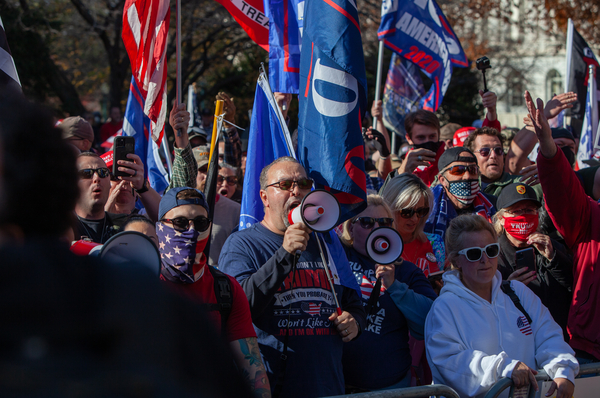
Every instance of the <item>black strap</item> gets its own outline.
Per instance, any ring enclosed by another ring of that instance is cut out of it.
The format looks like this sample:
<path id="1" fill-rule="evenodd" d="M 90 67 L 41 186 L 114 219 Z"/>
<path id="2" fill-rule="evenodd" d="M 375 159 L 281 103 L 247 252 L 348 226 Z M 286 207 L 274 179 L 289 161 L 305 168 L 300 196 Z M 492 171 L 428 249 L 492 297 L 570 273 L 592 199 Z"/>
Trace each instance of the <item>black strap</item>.
<path id="1" fill-rule="evenodd" d="M 510 297 L 517 309 L 519 309 L 527 319 L 530 325 L 532 325 L 532 319 L 523 307 L 518 296 L 511 286 L 510 281 L 502 281 L 501 287 L 502 291 Z"/>
<path id="2" fill-rule="evenodd" d="M 376 307 L 377 302 L 380 295 L 382 281 L 381 277 L 377 278 L 377 279 L 370 296 L 366 306 L 366 311 L 367 319 L 371 313 Z"/>
<path id="3" fill-rule="evenodd" d="M 214 267 L 207 265 L 210 272 L 214 280 L 214 288 L 217 304 L 208 304 L 206 307 L 208 311 L 219 311 L 221 316 L 221 332 L 224 336 L 225 334 L 227 322 L 232 309 L 233 298 L 232 297 L 232 291 L 229 278 L 225 274 Z"/>

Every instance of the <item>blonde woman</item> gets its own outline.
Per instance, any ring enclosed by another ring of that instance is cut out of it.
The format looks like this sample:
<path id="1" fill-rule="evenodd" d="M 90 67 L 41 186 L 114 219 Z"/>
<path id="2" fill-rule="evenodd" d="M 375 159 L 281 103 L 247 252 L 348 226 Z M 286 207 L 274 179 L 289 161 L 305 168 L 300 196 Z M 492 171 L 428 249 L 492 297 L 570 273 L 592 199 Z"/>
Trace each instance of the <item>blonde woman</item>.
<path id="1" fill-rule="evenodd" d="M 350 391 L 364 391 L 388 388 L 410 387 L 411 377 L 411 356 L 409 350 L 409 333 L 418 338 L 423 338 L 423 327 L 426 315 L 436 295 L 428 281 L 420 270 L 413 264 L 402 260 L 386 265 L 375 264 L 366 254 L 366 239 L 373 229 L 382 226 L 392 227 L 394 223 L 391 210 L 379 195 L 368 195 L 368 207 L 360 214 L 344 223 L 341 240 L 345 247 L 350 266 L 361 288 L 363 304 L 371 310 L 368 316 L 368 326 L 363 332 L 360 338 L 344 345 L 343 366 L 346 383 L 351 385 Z M 377 295 L 372 292 L 378 277 L 381 277 L 382 285 L 378 299 L 369 307 L 369 299 Z"/>
<path id="2" fill-rule="evenodd" d="M 537 296 L 517 280 L 509 282 L 512 292 L 518 297 L 521 307 L 517 307 L 511 298 L 503 291 L 501 274 L 497 269 L 497 262 L 500 251 L 495 230 L 486 219 L 478 215 L 463 215 L 452 220 L 447 230 L 445 239 L 447 254 L 452 270 L 443 273 L 444 286 L 439 297 L 434 303 L 427 317 L 425 328 L 425 339 L 428 360 L 432 371 L 434 382 L 451 386 L 463 397 L 483 397 L 492 386 L 502 377 L 511 377 L 517 388 L 530 385 L 537 391 L 538 386 L 534 376 L 539 368 L 543 368 L 553 380 L 548 396 L 556 391 L 559 398 L 571 398 L 574 391 L 574 378 L 580 369 L 573 351 L 564 341 L 561 329 Z"/>

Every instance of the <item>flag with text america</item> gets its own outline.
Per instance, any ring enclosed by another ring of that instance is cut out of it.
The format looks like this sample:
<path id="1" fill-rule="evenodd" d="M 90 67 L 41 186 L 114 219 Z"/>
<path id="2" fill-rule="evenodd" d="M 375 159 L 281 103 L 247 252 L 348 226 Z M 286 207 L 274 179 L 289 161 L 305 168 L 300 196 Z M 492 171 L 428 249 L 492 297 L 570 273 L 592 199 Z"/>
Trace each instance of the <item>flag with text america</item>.
<path id="1" fill-rule="evenodd" d="M 364 168 L 364 148 L 362 136 L 361 122 L 367 103 L 367 90 L 364 59 L 358 13 L 355 3 L 349 0 L 310 0 L 305 6 L 300 72 L 298 144 L 298 157 L 308 174 L 315 182 L 316 188 L 324 188 L 334 194 L 341 206 L 340 223 L 361 212 L 366 206 L 366 176 Z"/>

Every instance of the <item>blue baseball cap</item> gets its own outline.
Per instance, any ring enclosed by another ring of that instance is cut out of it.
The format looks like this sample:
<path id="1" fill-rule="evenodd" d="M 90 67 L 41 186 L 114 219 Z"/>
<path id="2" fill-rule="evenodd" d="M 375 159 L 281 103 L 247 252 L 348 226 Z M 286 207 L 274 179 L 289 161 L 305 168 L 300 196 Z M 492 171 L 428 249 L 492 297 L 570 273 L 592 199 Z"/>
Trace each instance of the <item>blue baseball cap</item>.
<path id="1" fill-rule="evenodd" d="M 159 205 L 159 220 L 163 219 L 165 214 L 172 209 L 179 206 L 191 204 L 192 205 L 199 205 L 205 208 L 208 214 L 209 210 L 208 204 L 206 201 L 204 194 L 200 191 L 194 188 L 186 187 L 177 187 L 179 188 L 174 188 L 168 191 L 162 198 Z M 176 199 L 179 192 L 185 191 L 186 190 L 193 190 L 200 194 L 200 197 L 189 198 L 185 199 Z"/>

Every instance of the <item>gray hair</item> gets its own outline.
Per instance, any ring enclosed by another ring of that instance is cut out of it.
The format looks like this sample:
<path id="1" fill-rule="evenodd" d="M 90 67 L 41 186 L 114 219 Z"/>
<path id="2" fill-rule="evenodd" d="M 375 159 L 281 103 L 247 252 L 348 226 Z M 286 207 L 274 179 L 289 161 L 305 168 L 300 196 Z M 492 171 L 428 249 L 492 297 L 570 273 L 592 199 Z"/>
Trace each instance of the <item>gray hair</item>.
<path id="1" fill-rule="evenodd" d="M 284 162 L 291 162 L 295 163 L 300 164 L 295 158 L 289 156 L 285 156 L 274 160 L 273 162 L 266 166 L 265 166 L 261 172 L 259 180 L 261 190 L 265 190 L 267 186 L 268 182 L 268 173 L 271 167 L 275 165 L 276 164 Z"/>

